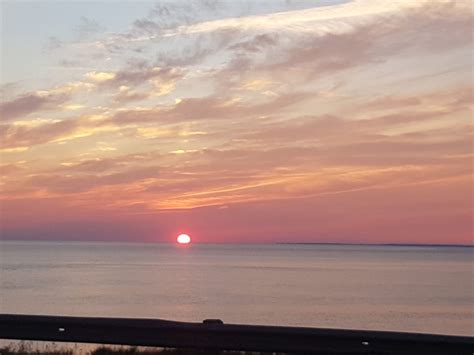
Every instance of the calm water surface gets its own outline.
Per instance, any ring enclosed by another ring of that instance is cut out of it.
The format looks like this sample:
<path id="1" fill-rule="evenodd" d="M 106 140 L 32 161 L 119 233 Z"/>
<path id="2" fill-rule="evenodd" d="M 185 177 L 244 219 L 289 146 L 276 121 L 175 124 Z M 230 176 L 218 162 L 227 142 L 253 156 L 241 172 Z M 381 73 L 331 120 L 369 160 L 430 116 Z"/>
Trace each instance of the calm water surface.
<path id="1" fill-rule="evenodd" d="M 62 243 L 56 242 L 0 242 L 0 313 L 15 313 L 91 316 L 148 317 L 188 321 L 200 321 L 206 318 L 219 318 L 229 323 L 240 323 L 416 331 L 438 333 L 474 335 L 474 274 L 473 265 L 474 248 L 460 247 L 337 246 L 323 245 L 195 245 L 184 247 L 166 244 Z"/>

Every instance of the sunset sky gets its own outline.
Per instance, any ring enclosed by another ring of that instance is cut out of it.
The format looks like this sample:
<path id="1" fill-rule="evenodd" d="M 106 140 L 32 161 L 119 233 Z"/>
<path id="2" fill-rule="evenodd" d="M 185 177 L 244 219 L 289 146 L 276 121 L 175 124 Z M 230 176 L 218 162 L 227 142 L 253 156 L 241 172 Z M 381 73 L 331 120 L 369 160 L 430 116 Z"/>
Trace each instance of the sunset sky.
<path id="1" fill-rule="evenodd" d="M 450 243 L 472 244 L 473 96 L 472 45 L 473 10 L 471 1 L 360 0 L 176 1 L 161 2 L 73 1 L 2 1 L 1 47 L 1 234 L 3 239 L 145 241 L 172 242 L 179 233 L 189 233 L 195 242 L 253 242 Z"/>

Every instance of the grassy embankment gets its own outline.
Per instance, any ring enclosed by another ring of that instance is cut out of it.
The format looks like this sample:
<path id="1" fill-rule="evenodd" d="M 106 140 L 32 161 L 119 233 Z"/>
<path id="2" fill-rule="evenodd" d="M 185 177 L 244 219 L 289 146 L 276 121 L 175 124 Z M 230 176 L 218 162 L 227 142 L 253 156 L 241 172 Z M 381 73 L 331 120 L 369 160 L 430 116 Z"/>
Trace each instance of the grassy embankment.
<path id="1" fill-rule="evenodd" d="M 203 350 L 179 349 L 142 348 L 140 347 L 108 346 L 100 346 L 92 350 L 86 351 L 80 348 L 69 347 L 65 346 L 59 346 L 55 344 L 49 345 L 42 347 L 36 347 L 27 343 L 21 343 L 16 345 L 10 346 L 0 347 L 0 355 L 74 355 L 78 354 L 85 355 L 208 355 L 214 355 L 217 353 L 215 352 Z M 224 351 L 220 354 L 231 355 L 277 355 L 274 353 L 246 352 L 230 351 Z"/>

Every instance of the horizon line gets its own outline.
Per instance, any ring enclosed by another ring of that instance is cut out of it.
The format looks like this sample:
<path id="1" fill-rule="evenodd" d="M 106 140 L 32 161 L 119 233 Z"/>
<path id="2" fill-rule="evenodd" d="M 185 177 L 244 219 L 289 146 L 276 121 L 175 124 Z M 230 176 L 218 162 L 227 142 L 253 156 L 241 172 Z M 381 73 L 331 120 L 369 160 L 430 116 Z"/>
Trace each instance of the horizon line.
<path id="1" fill-rule="evenodd" d="M 219 245 L 223 244 L 234 245 L 319 245 L 364 246 L 396 246 L 419 247 L 425 246 L 436 247 L 474 247 L 474 243 L 470 244 L 456 243 L 449 244 L 445 243 L 382 243 L 346 242 L 287 242 L 283 241 L 279 242 L 202 242 L 194 241 L 190 244 L 205 245 Z M 127 241 L 121 240 L 117 241 L 111 240 L 65 240 L 43 239 L 39 240 L 31 239 L 0 239 L 0 242 L 53 242 L 76 243 L 105 243 L 128 244 L 171 244 L 173 245 L 178 244 L 174 241 Z"/>

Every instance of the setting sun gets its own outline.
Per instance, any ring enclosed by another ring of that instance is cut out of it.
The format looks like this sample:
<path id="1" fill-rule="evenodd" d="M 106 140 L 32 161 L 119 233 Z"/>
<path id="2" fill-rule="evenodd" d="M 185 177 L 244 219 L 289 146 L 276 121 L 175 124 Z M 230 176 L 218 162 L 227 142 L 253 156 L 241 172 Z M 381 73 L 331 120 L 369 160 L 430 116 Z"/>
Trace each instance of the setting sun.
<path id="1" fill-rule="evenodd" d="M 189 235 L 185 234 L 180 234 L 177 238 L 177 242 L 180 244 L 189 244 L 191 241 L 191 239 Z"/>

